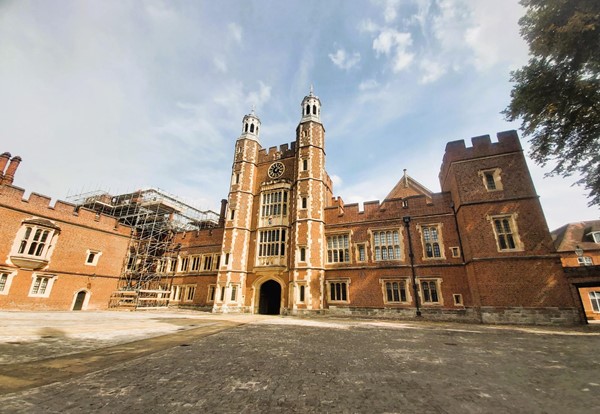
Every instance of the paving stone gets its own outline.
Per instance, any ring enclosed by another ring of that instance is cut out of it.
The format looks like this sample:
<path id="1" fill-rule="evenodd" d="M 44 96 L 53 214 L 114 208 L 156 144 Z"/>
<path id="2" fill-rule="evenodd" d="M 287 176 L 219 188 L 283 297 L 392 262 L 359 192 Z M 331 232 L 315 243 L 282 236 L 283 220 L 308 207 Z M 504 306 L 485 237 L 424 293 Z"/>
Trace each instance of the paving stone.
<path id="1" fill-rule="evenodd" d="M 310 413 L 587 413 L 597 410 L 597 395 L 600 390 L 600 358 L 597 351 L 600 341 L 599 329 L 502 327 L 445 323 L 415 323 L 324 318 L 304 319 L 275 317 L 233 327 L 208 336 L 187 339 L 185 343 L 52 384 L 11 394 L 0 396 L 0 405 L 2 413 L 123 413 L 261 413 L 265 412 Z"/>

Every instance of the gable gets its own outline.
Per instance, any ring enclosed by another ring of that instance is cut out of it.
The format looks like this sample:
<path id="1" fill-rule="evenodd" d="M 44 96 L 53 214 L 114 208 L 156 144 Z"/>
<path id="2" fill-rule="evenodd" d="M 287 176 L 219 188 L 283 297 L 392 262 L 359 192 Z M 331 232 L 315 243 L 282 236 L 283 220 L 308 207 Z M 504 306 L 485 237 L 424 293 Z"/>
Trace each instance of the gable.
<path id="1" fill-rule="evenodd" d="M 423 195 L 429 198 L 432 196 L 432 192 L 424 186 L 415 180 L 406 173 L 406 170 L 404 170 L 404 175 L 385 198 L 384 201 L 394 199 L 404 198 L 412 196 Z"/>

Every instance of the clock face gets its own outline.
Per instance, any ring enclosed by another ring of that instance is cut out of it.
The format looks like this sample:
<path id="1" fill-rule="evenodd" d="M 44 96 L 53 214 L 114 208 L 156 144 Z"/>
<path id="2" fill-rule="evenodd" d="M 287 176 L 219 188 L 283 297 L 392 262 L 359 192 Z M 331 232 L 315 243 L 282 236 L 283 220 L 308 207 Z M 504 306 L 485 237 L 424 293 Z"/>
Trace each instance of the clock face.
<path id="1" fill-rule="evenodd" d="M 270 178 L 276 178 L 280 177 L 283 173 L 285 169 L 283 163 L 279 162 L 274 162 L 270 167 L 268 171 L 268 174 Z"/>

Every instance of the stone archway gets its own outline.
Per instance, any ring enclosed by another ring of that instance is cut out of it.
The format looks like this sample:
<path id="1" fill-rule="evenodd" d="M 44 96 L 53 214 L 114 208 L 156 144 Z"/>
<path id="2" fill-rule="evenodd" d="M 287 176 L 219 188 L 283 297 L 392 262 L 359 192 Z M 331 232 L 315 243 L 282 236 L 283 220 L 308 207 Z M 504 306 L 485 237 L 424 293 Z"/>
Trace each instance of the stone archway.
<path id="1" fill-rule="evenodd" d="M 269 280 L 260 285 L 259 296 L 259 314 L 274 315 L 279 315 L 281 311 L 281 296 L 282 292 L 281 285 L 277 282 L 273 280 Z"/>
<path id="2" fill-rule="evenodd" d="M 76 311 L 78 310 L 82 310 L 84 305 L 87 293 L 86 291 L 82 290 L 77 293 L 74 304 L 72 310 Z"/>

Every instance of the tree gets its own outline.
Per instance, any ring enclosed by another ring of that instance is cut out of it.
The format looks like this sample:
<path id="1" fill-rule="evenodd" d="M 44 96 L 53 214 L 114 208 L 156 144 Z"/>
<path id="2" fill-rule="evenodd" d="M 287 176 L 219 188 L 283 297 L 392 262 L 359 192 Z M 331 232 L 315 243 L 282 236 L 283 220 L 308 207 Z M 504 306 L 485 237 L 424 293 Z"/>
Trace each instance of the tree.
<path id="1" fill-rule="evenodd" d="M 514 83 L 510 103 L 503 113 L 509 121 L 521 119 L 521 129 L 532 145 L 530 155 L 536 163 L 544 166 L 549 162 L 557 164 L 549 174 L 567 177 L 578 172 L 582 177 L 576 183 L 584 186 L 589 192 L 589 205 L 600 205 L 600 0 L 521 0 L 521 4 L 526 8 L 526 15 L 519 20 L 522 35 L 529 44 L 531 57 L 527 65 L 511 73 L 511 79 Z"/>

